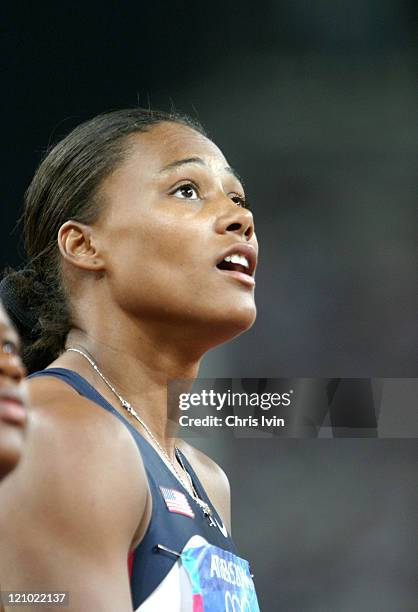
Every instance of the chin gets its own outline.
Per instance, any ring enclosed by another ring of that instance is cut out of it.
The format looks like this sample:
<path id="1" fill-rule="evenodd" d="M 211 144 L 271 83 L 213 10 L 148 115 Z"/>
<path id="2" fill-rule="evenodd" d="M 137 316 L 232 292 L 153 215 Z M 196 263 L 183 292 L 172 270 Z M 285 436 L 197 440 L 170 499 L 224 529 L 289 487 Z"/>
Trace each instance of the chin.
<path id="1" fill-rule="evenodd" d="M 0 422 L 0 480 L 3 478 L 16 467 L 21 457 L 23 445 L 23 432 L 13 425 L 4 424 Z"/>
<path id="2" fill-rule="evenodd" d="M 255 322 L 257 311 L 253 302 L 251 305 L 239 307 L 232 307 L 227 310 L 223 310 L 222 316 L 213 321 L 211 327 L 214 339 L 219 338 L 218 344 L 228 341 L 250 329 Z"/>
<path id="3" fill-rule="evenodd" d="M 254 323 L 256 319 L 257 311 L 254 304 L 250 306 L 238 309 L 233 319 L 234 323 L 239 327 L 241 333 L 251 328 Z"/>

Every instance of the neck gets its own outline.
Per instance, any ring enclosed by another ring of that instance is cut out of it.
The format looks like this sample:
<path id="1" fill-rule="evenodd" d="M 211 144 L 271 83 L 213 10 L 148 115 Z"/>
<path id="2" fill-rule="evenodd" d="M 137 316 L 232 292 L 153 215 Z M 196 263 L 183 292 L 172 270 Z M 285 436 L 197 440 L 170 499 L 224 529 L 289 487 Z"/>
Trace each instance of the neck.
<path id="1" fill-rule="evenodd" d="M 120 396 L 129 402 L 149 428 L 161 446 L 173 461 L 175 461 L 175 438 L 178 420 L 178 402 L 167 403 L 167 384 L 173 380 L 181 380 L 181 391 L 187 391 L 198 374 L 200 356 L 191 354 L 175 343 L 153 337 L 142 330 L 136 330 L 136 335 L 131 335 L 125 343 L 119 333 L 117 338 L 108 336 L 102 333 L 92 334 L 79 329 L 72 329 L 67 338 L 66 348 L 73 347 L 82 350 L 92 358 L 102 373 L 111 383 Z M 73 352 L 66 352 L 53 364 L 76 370 L 85 377 L 108 399 L 114 404 L 118 404 L 118 400 L 88 362 L 80 354 Z M 140 424 L 136 423 L 137 428 L 143 433 Z"/>

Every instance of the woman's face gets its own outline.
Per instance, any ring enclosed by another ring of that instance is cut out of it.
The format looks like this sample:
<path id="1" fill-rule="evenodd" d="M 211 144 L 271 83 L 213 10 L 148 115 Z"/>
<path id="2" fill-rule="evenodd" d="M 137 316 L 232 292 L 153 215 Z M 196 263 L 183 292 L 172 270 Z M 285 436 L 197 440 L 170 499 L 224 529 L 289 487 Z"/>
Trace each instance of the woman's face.
<path id="1" fill-rule="evenodd" d="M 0 303 L 0 479 L 13 469 L 20 459 L 24 438 L 24 431 L 26 419 L 26 387 L 24 379 L 25 373 L 19 355 L 19 339 L 6 314 Z"/>
<path id="2" fill-rule="evenodd" d="M 130 142 L 132 146 L 125 162 L 103 182 L 101 191 L 107 203 L 96 227 L 100 251 L 105 257 L 107 275 L 113 297 L 126 312 L 133 313 L 143 320 L 164 321 L 170 325 L 180 324 L 187 339 L 191 332 L 212 339 L 215 345 L 249 328 L 255 319 L 254 276 L 258 248 L 251 212 L 244 207 L 244 193 L 242 185 L 215 144 L 189 127 L 172 123 L 162 123 L 144 133 L 132 135 Z"/>

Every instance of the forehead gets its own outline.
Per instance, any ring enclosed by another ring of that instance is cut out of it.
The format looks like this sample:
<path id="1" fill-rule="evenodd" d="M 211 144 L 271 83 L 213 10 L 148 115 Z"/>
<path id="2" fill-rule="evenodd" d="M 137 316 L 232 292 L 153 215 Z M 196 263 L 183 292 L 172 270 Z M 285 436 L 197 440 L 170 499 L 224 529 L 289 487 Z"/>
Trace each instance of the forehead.
<path id="1" fill-rule="evenodd" d="M 139 165 L 146 171 L 158 171 L 174 161 L 188 158 L 199 157 L 210 166 L 222 168 L 228 165 L 223 154 L 216 144 L 206 137 L 188 126 L 180 124 L 164 122 L 154 126 L 146 132 L 133 134 L 129 138 L 129 158 L 137 162 L 141 160 L 147 162 Z"/>

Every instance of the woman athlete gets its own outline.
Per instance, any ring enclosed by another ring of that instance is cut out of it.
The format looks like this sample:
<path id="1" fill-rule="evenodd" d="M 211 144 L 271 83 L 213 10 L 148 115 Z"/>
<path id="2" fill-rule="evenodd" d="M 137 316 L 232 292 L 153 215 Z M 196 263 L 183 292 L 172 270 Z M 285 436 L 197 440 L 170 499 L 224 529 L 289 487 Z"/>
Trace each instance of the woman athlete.
<path id="1" fill-rule="evenodd" d="M 24 380 L 25 372 L 19 354 L 20 341 L 0 301 L 0 481 L 16 466 L 21 457 L 24 438 L 24 432 L 26 420 L 26 384 Z"/>
<path id="2" fill-rule="evenodd" d="M 2 287 L 6 303 L 11 297 L 21 306 L 11 314 L 24 339 L 24 359 L 30 374 L 32 413 L 26 452 L 19 470 L 8 479 L 0 493 L 0 521 L 7 520 L 8 529 L 0 534 L 0 579 L 5 590 L 69 591 L 70 610 L 116 612 L 135 610 L 220 610 L 224 609 L 259 610 L 244 594 L 241 599 L 229 589 L 247 586 L 230 534 L 230 492 L 227 478 L 219 466 L 197 449 L 173 436 L 169 423 L 177 417 L 167 411 L 167 381 L 175 379 L 195 379 L 204 352 L 247 330 L 255 320 L 254 284 L 257 250 L 252 214 L 247 207 L 242 184 L 217 146 L 205 136 L 201 127 L 184 117 L 134 108 L 101 115 L 75 129 L 46 155 L 25 196 L 24 230 L 28 263 L 25 270 L 8 275 Z M 205 594 L 203 566 L 193 568 L 186 581 L 179 553 L 212 545 L 210 579 L 219 581 L 213 591 Z M 205 604 L 215 600 L 222 581 L 225 604 Z"/>

